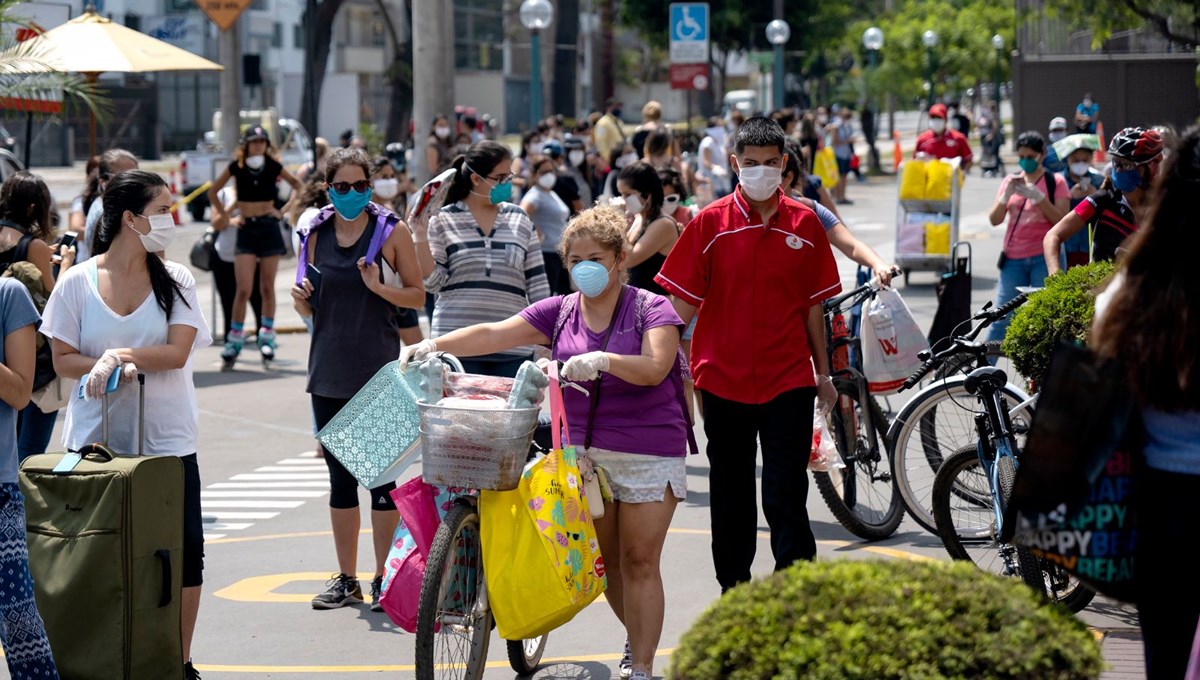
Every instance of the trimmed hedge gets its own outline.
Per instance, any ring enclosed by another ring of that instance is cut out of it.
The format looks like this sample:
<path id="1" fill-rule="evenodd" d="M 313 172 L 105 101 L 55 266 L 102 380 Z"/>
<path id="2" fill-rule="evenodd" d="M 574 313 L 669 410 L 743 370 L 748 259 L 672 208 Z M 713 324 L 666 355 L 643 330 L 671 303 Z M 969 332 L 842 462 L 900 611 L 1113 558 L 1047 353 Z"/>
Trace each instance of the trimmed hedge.
<path id="1" fill-rule="evenodd" d="M 1060 341 L 1085 343 L 1089 335 L 1093 317 L 1096 292 L 1113 273 L 1115 267 L 1109 262 L 1099 262 L 1063 271 L 1047 279 L 1044 289 L 1031 295 L 1029 300 L 1015 311 L 1001 349 L 1021 374 L 1038 382 L 1042 380 L 1048 367 L 1050 356 Z"/>
<path id="2" fill-rule="evenodd" d="M 984 573 L 970 563 L 838 560 L 803 563 L 732 590 L 711 606 L 683 637 L 666 673 L 667 680 L 761 680 L 776 679 L 857 680 L 981 678 L 1047 680 L 1097 678 L 1104 666 L 1098 642 L 1084 624 L 1057 605 L 1047 604 L 1018 580 Z"/>

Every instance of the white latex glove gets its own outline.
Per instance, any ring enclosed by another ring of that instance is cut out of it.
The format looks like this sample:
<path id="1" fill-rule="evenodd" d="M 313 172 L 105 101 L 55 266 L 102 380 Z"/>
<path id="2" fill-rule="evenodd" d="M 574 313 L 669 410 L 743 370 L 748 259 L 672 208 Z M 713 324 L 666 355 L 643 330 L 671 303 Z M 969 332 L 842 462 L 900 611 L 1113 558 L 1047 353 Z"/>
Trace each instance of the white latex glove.
<path id="1" fill-rule="evenodd" d="M 1021 184 L 1017 192 L 1035 204 L 1042 202 L 1047 196 L 1039 189 L 1035 186 L 1026 184 Z"/>
<path id="2" fill-rule="evenodd" d="M 815 409 L 817 413 L 824 416 L 829 414 L 832 410 L 838 396 L 836 389 L 833 384 L 832 379 L 828 376 L 818 376 L 817 383 L 817 395 L 815 403 Z"/>
<path id="3" fill-rule="evenodd" d="M 414 345 L 408 345 L 403 348 L 400 355 L 400 364 L 402 369 L 407 367 L 411 361 L 420 361 L 437 352 L 437 345 L 435 340 L 431 339 L 426 339 Z"/>
<path id="4" fill-rule="evenodd" d="M 1003 203 L 1007 204 L 1008 200 L 1017 192 L 1019 185 L 1023 185 L 1023 181 L 1016 179 L 1010 175 L 1004 181 Z"/>
<path id="5" fill-rule="evenodd" d="M 609 369 L 610 361 L 606 352 L 595 351 L 571 357 L 565 364 L 562 371 L 562 377 L 570 381 L 585 382 L 597 379 L 600 373 Z"/>
<path id="6" fill-rule="evenodd" d="M 549 374 L 549 367 L 554 361 L 550 358 L 546 358 L 545 357 L 537 359 L 535 363 L 538 369 L 545 373 Z"/>
<path id="7" fill-rule="evenodd" d="M 120 384 L 127 384 L 135 381 L 138 374 L 138 369 L 136 365 L 131 363 L 126 363 L 121 366 L 121 371 Z"/>
<path id="8" fill-rule="evenodd" d="M 87 399 L 99 399 L 103 397 L 109 378 L 122 364 L 117 353 L 112 350 L 107 350 L 97 361 L 89 373 L 85 387 L 85 395 Z"/>

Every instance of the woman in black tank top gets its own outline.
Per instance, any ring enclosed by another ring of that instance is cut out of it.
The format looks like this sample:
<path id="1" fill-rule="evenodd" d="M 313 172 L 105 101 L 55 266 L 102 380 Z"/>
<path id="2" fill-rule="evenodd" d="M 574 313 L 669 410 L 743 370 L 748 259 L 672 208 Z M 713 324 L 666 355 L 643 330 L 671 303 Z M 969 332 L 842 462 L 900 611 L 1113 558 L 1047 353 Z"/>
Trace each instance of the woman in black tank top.
<path id="1" fill-rule="evenodd" d="M 662 183 L 656 170 L 648 163 L 640 161 L 623 169 L 617 179 L 617 189 L 625 200 L 626 215 L 630 220 L 628 239 L 632 248 L 626 260 L 630 279 L 630 285 L 664 295 L 670 295 L 653 280 L 679 236 L 680 228 L 673 218 L 661 214 L 664 196 Z"/>
<path id="2" fill-rule="evenodd" d="M 214 214 L 214 221 L 224 221 L 238 229 L 234 267 L 237 284 L 230 327 L 222 355 L 225 371 L 232 368 L 243 346 L 245 335 L 244 325 L 247 304 L 257 282 L 262 298 L 262 315 L 257 333 L 257 343 L 266 366 L 275 356 L 274 316 L 276 304 L 274 283 L 280 257 L 288 252 L 281 226 L 282 211 L 276 205 L 278 179 L 283 179 L 293 188 L 293 200 L 300 194 L 301 184 L 275 157 L 269 136 L 261 126 L 254 126 L 246 132 L 235 158 L 208 190 L 208 195 Z M 230 216 L 230 211 L 218 195 L 231 178 L 235 180 L 237 216 Z"/>

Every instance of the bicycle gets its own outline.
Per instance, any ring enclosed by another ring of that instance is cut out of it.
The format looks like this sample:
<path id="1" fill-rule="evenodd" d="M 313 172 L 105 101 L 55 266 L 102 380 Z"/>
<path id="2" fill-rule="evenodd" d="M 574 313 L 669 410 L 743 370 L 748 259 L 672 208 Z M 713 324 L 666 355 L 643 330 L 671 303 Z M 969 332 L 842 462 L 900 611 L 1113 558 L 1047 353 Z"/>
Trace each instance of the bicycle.
<path id="1" fill-rule="evenodd" d="M 828 472 L 814 472 L 813 476 L 822 497 L 841 525 L 858 537 L 868 540 L 880 540 L 893 534 L 903 518 L 903 506 L 896 490 L 892 461 L 886 446 L 887 419 L 875 398 L 870 393 L 867 378 L 849 359 L 849 350 L 861 348 L 861 338 L 851 335 L 845 323 L 844 312 L 873 298 L 876 289 L 873 283 L 867 283 L 849 292 L 822 302 L 833 384 L 838 394 L 838 399 L 828 417 L 828 425 L 838 451 L 846 467 Z"/>
<path id="2" fill-rule="evenodd" d="M 932 492 L 933 513 L 938 534 L 952 559 L 971 561 L 983 570 L 1018 577 L 1036 591 L 1076 612 L 1082 610 L 1094 596 L 1094 592 L 1053 564 L 1040 559 L 1027 548 L 998 541 L 1004 530 L 1003 520 L 1005 509 L 1012 493 L 1020 452 L 1003 389 L 1008 383 L 1004 372 L 992 366 L 973 370 L 967 377 L 965 388 L 983 407 L 984 412 L 974 414 L 977 437 L 976 445 L 962 447 L 944 461 L 936 475 Z"/>
<path id="3" fill-rule="evenodd" d="M 982 331 L 1024 303 L 1028 297 L 1021 295 L 993 310 L 989 301 L 971 320 L 978 323 L 965 334 L 955 336 L 949 347 L 935 353 L 925 352 L 920 355 L 925 362 L 902 386 L 901 391 L 909 390 L 931 372 L 938 371 L 944 376 L 919 391 L 904 405 L 886 433 L 899 495 L 910 517 L 929 532 L 937 533 L 931 505 L 931 491 L 934 478 L 943 461 L 964 446 L 973 445 L 976 434 L 971 410 L 960 407 L 964 401 L 973 401 L 966 388 L 967 376 L 960 372 L 990 366 L 999 351 L 995 343 L 975 341 Z M 1009 414 L 1019 440 L 1027 433 L 1035 400 L 1018 386 L 1007 384 L 1000 388 L 1008 402 L 1016 405 Z"/>
<path id="4" fill-rule="evenodd" d="M 440 523 L 428 554 L 418 604 L 415 652 L 416 680 L 443 678 L 459 680 L 480 680 L 484 672 L 494 621 L 489 603 L 482 554 L 480 516 L 474 491 L 458 496 Z M 480 410 L 446 407 L 419 403 L 424 475 L 429 483 L 472 489 L 515 489 L 534 438 L 540 408 Z M 545 651 L 548 634 L 525 640 L 505 640 L 511 668 L 521 676 L 534 674 Z M 464 441 L 462 433 L 484 428 L 488 431 L 485 441 Z M 443 354 L 438 357 L 460 374 L 463 366 L 453 356 Z"/>

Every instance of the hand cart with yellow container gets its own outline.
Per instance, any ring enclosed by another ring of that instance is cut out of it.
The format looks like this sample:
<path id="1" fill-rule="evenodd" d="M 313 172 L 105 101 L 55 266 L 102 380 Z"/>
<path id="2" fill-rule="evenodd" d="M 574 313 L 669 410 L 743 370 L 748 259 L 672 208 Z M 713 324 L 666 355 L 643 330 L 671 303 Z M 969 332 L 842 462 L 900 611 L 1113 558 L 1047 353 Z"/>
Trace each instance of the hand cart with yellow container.
<path id="1" fill-rule="evenodd" d="M 903 270 L 906 286 L 912 271 L 931 271 L 940 273 L 950 270 L 952 263 L 951 245 L 959 240 L 959 229 L 961 192 L 964 176 L 959 159 L 916 158 L 902 162 L 899 171 L 896 231 L 895 262 Z"/>

